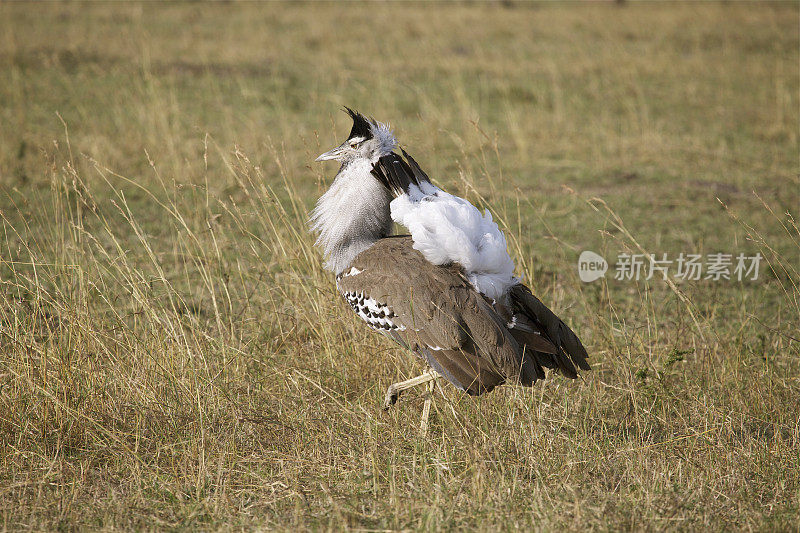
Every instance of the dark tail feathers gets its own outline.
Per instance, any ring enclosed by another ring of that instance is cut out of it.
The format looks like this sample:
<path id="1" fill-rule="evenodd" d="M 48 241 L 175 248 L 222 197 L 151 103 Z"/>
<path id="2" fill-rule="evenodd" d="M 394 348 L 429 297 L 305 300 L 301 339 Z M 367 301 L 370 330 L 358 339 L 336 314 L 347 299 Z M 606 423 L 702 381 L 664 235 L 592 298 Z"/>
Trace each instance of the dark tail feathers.
<path id="1" fill-rule="evenodd" d="M 563 365 L 571 368 L 573 364 L 582 370 L 592 370 L 587 362 L 588 354 L 585 348 L 577 336 L 570 328 L 536 297 L 532 293 L 526 286 L 519 284 L 511 288 L 510 293 L 513 304 L 516 309 L 524 313 L 538 324 L 550 340 L 558 349 L 557 357 L 569 358 L 572 364 Z M 562 363 L 568 363 L 568 361 L 562 361 Z"/>

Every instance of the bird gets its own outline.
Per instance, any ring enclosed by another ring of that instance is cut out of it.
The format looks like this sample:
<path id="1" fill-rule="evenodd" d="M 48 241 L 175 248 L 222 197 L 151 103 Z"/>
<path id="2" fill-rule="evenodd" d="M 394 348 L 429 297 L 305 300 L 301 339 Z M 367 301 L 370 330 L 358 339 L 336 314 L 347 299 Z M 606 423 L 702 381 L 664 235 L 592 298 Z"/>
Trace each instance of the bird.
<path id="1" fill-rule="evenodd" d="M 324 268 L 334 273 L 338 292 L 367 326 L 414 353 L 429 366 L 420 376 L 388 386 L 383 405 L 386 410 L 396 403 L 403 391 L 425 383 L 428 389 L 420 425 L 423 433 L 427 428 L 431 397 L 439 377 L 471 396 L 486 394 L 502 384 L 529 386 L 545 378 L 545 368 L 575 380 L 579 370 L 590 370 L 587 351 L 577 335 L 514 275 L 515 264 L 508 253 L 506 239 L 487 209 L 482 214 L 473 204 L 434 185 L 415 159 L 399 146 L 390 126 L 347 107 L 343 109 L 354 122 L 345 142 L 317 157 L 316 161 L 338 161 L 341 166 L 328 190 L 318 199 L 308 222 L 325 259 Z M 392 235 L 393 221 L 407 229 L 410 234 Z"/>

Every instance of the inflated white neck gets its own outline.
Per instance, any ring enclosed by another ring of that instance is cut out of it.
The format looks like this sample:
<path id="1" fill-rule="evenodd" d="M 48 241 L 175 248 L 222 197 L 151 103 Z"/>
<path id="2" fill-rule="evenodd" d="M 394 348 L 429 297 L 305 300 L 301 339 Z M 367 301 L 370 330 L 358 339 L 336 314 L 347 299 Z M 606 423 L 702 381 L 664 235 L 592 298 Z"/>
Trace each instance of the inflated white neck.
<path id="1" fill-rule="evenodd" d="M 389 208 L 391 197 L 389 191 L 370 174 L 373 162 L 367 159 L 356 159 L 343 166 L 330 188 L 318 201 L 310 219 L 312 230 L 318 232 L 317 245 L 323 248 L 326 258 L 325 268 L 339 274 L 348 267 L 357 254 L 371 246 L 378 239 L 388 236 L 391 231 L 392 223 Z"/>

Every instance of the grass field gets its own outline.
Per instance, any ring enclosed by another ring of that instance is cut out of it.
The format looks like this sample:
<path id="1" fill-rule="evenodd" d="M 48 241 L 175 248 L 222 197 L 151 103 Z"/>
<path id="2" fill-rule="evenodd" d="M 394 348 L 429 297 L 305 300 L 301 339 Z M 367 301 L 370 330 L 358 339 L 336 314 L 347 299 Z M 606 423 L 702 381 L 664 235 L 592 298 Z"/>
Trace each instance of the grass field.
<path id="1" fill-rule="evenodd" d="M 0 436 L 0 527 L 10 530 L 133 529 L 345 529 L 726 530 L 797 531 L 800 526 L 800 183 L 798 176 L 800 6 L 782 4 L 162 4 L 0 4 Z M 491 209 L 509 236 L 510 250 L 527 284 L 580 334 L 590 351 L 593 370 L 574 383 L 556 376 L 530 389 L 505 387 L 480 398 L 463 397 L 447 384 L 437 392 L 428 435 L 418 432 L 422 393 L 411 390 L 388 414 L 379 407 L 387 385 L 423 370 L 421 363 L 363 326 L 338 296 L 305 224 L 308 211 L 337 171 L 312 159 L 343 140 L 349 128 L 342 104 L 392 123 L 399 140 L 442 187 Z M 613 280 L 614 262 L 621 253 L 761 253 L 764 259 L 756 281 Z M 595 250 L 612 263 L 606 278 L 587 285 L 578 280 L 577 259 L 582 250 Z"/>

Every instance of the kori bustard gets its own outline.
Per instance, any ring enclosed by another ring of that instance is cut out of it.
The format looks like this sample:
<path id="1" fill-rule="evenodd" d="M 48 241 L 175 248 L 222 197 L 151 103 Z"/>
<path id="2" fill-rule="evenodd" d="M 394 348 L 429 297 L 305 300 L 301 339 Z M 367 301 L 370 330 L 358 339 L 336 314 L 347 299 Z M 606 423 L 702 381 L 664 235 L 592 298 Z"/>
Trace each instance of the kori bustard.
<path id="1" fill-rule="evenodd" d="M 393 406 L 402 391 L 420 384 L 429 384 L 421 425 L 425 432 L 434 382 L 439 376 L 470 395 L 481 395 L 506 382 L 528 386 L 545 377 L 544 367 L 576 379 L 578 369 L 589 370 L 586 350 L 573 331 L 513 276 L 514 265 L 508 254 L 505 237 L 487 210 L 484 214 L 467 201 L 437 188 L 411 156 L 401 149 L 402 156 L 395 153 L 397 141 L 388 126 L 345 107 L 354 124 L 345 143 L 319 156 L 316 161 L 336 160 L 342 164 L 329 190 L 319 199 L 311 216 L 311 225 L 326 258 L 325 267 L 335 273 L 337 289 L 360 318 L 372 328 L 420 356 L 431 367 L 422 376 L 389 386 L 383 407 Z M 411 235 L 391 235 L 393 221 L 407 228 Z"/>

